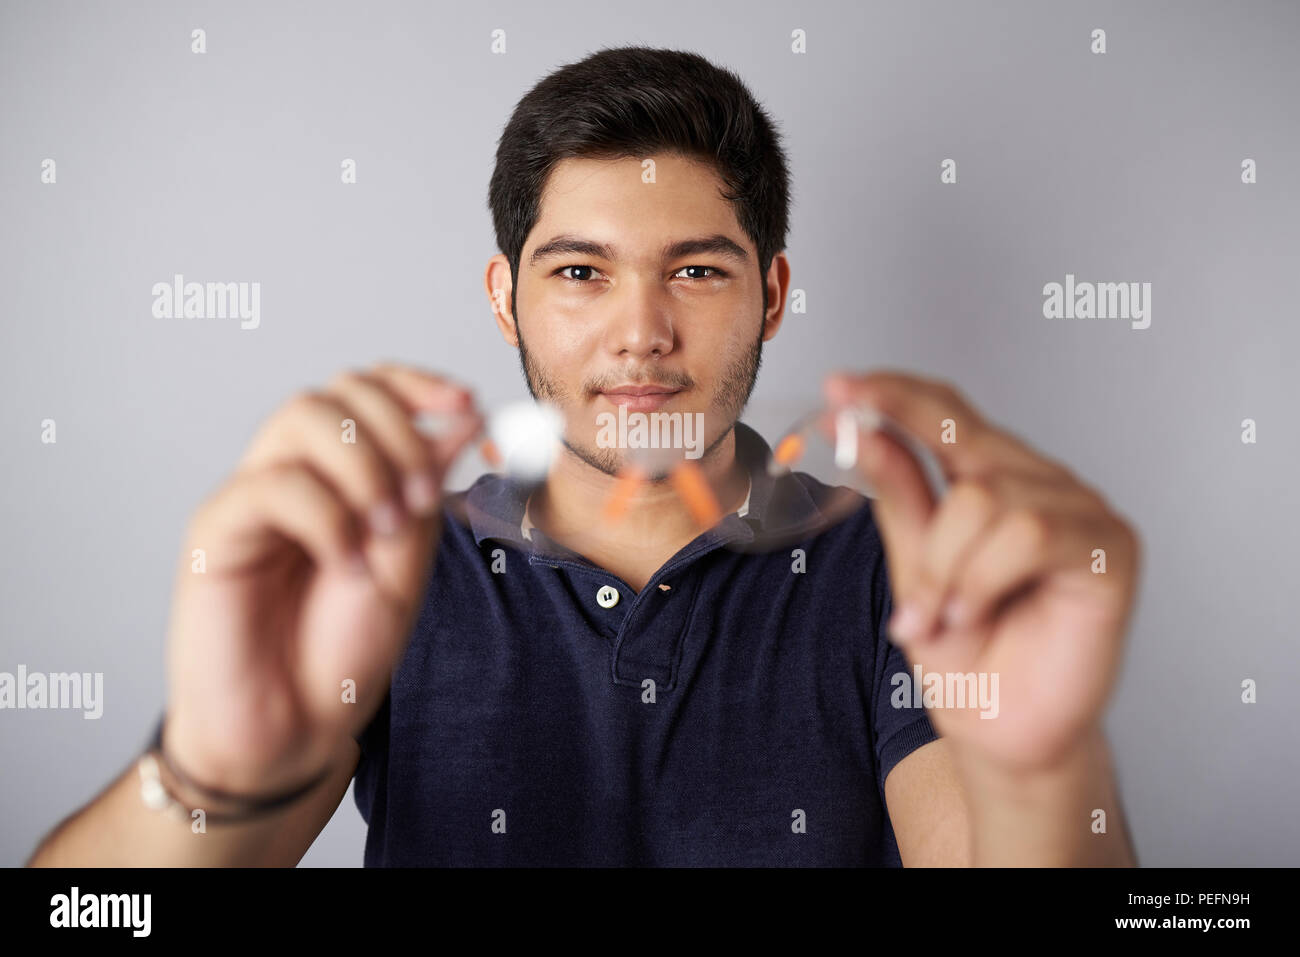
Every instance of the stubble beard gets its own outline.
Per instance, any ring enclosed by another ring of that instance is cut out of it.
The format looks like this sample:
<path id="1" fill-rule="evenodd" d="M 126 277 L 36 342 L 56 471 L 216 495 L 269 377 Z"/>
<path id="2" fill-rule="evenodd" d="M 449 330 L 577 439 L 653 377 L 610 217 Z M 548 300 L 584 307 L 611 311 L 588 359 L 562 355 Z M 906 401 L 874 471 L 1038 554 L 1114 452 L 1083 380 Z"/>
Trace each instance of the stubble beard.
<path id="1" fill-rule="evenodd" d="M 727 425 L 702 453 L 700 460 L 705 463 L 732 430 L 752 393 L 761 364 L 763 340 L 763 324 L 760 320 L 759 335 L 745 353 L 732 359 L 725 369 L 711 407 Z M 563 412 L 567 410 L 572 398 L 570 392 L 546 374 L 527 348 L 512 298 L 512 306 L 522 371 L 531 396 L 534 400 L 550 403 Z M 568 451 L 586 464 L 611 477 L 616 476 L 624 462 L 624 450 L 593 448 L 571 444 L 566 437 L 561 440 Z M 651 481 L 660 482 L 667 480 L 667 472 L 651 475 Z"/>

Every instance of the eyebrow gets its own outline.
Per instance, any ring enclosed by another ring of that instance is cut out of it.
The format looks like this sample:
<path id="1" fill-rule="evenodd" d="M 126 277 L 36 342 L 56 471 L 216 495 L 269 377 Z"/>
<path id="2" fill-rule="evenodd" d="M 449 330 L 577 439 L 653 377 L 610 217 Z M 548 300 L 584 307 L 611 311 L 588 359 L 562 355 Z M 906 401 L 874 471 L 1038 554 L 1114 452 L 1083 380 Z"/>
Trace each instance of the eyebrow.
<path id="1" fill-rule="evenodd" d="M 725 235 L 715 234 L 710 236 L 687 239 L 668 244 L 661 251 L 661 257 L 666 260 L 679 258 L 683 256 L 707 253 L 724 257 L 742 264 L 747 263 L 750 258 L 743 247 Z M 584 255 L 615 261 L 619 259 L 613 246 L 569 234 L 561 234 L 538 246 L 529 257 L 529 266 L 535 265 L 543 260 L 563 255 Z"/>

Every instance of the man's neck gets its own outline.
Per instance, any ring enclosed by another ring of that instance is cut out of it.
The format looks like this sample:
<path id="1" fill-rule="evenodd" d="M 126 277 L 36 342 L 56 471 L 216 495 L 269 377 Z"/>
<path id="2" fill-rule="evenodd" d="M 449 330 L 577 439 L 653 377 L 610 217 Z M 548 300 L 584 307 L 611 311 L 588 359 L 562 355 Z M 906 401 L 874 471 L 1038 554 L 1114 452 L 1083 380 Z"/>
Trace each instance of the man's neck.
<path id="1" fill-rule="evenodd" d="M 617 479 L 588 464 L 566 449 L 543 485 L 529 498 L 528 519 L 551 539 L 615 573 L 638 591 L 663 563 L 703 531 L 669 480 L 640 483 L 618 522 L 606 522 L 601 513 Z M 749 473 L 736 456 L 735 429 L 696 462 L 716 497 L 724 515 L 739 509 L 749 492 Z"/>

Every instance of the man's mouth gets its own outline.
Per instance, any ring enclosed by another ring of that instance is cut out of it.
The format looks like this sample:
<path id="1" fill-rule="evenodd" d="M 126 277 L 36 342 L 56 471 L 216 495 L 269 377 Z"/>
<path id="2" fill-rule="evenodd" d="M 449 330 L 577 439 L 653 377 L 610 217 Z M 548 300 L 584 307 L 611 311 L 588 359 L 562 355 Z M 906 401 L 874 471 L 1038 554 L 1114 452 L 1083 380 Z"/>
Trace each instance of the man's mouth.
<path id="1" fill-rule="evenodd" d="M 612 387 L 600 393 L 606 400 L 615 405 L 624 406 L 630 411 L 645 412 L 656 410 L 669 402 L 674 395 L 678 394 L 681 390 L 666 386 L 654 385 L 633 385 Z"/>

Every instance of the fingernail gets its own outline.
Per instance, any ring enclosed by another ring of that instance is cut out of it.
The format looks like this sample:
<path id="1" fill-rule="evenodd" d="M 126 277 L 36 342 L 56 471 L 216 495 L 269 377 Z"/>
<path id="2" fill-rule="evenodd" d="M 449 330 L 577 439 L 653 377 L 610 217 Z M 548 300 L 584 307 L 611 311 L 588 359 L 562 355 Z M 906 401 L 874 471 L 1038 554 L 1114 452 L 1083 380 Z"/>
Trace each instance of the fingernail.
<path id="1" fill-rule="evenodd" d="M 384 502 L 373 507 L 369 514 L 369 524 L 372 531 L 376 534 L 383 536 L 389 536 L 395 534 L 401 526 L 402 518 L 402 511 L 392 502 Z"/>
<path id="2" fill-rule="evenodd" d="M 945 625 L 949 627 L 960 627 L 966 624 L 969 612 L 967 604 L 961 598 L 955 597 L 946 602 L 943 615 Z"/>
<path id="3" fill-rule="evenodd" d="M 411 512 L 422 516 L 430 513 L 437 501 L 437 489 L 433 480 L 430 476 L 420 473 L 416 473 L 407 477 L 403 487 L 404 496 L 407 507 Z"/>
<path id="4" fill-rule="evenodd" d="M 905 603 L 895 611 L 888 624 L 888 630 L 893 641 L 897 644 L 902 645 L 910 642 L 915 638 L 921 623 L 922 616 L 919 607 L 913 603 Z"/>

